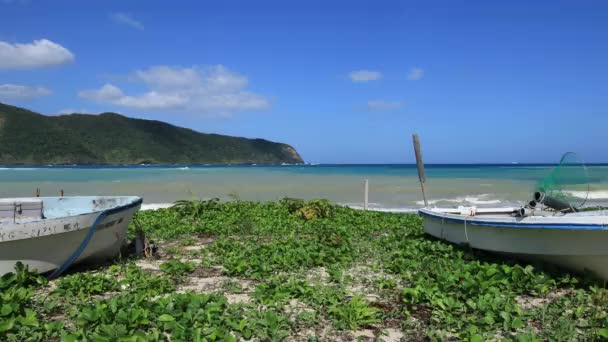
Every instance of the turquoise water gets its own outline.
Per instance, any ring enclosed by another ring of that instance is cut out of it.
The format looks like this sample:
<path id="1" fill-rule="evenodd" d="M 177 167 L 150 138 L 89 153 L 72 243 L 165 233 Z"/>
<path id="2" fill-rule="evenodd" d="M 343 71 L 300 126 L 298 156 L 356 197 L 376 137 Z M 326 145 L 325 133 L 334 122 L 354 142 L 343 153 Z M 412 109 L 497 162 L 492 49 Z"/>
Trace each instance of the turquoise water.
<path id="1" fill-rule="evenodd" d="M 404 210 L 420 207 L 422 199 L 415 166 L 411 165 L 324 165 L 248 166 L 181 166 L 93 167 L 0 167 L 0 197 L 32 196 L 39 187 L 43 196 L 56 196 L 63 190 L 66 195 L 142 195 L 146 204 L 171 203 L 178 199 L 219 197 L 227 199 L 235 195 L 242 199 L 263 201 L 279 199 L 286 196 L 304 198 L 326 198 L 346 205 L 361 206 L 363 202 L 363 184 L 365 179 L 369 179 L 369 199 L 371 207 L 398 210 Z M 507 205 L 518 205 L 529 199 L 538 181 L 549 174 L 553 167 L 549 165 L 426 165 L 428 197 L 433 205 L 441 206 L 468 205 L 486 206 Z M 594 203 L 608 203 L 608 165 L 590 165 L 588 171 L 591 186 L 590 201 Z"/>

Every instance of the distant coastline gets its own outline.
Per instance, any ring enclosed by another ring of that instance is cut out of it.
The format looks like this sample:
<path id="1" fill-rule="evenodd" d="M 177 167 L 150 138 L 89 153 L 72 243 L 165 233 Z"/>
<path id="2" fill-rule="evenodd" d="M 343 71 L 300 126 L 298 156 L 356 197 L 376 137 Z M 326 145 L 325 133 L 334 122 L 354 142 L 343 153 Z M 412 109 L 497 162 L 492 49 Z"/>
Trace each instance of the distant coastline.
<path id="1" fill-rule="evenodd" d="M 326 167 L 388 167 L 393 166 L 398 167 L 415 168 L 417 164 L 409 163 L 309 163 L 212 163 L 167 163 L 131 164 L 127 163 L 119 164 L 113 164 L 109 163 L 105 164 L 86 163 L 78 164 L 71 163 L 55 164 L 26 164 L 22 163 L 8 164 L 0 164 L 0 167 L 15 168 L 23 167 L 36 168 L 76 168 L 83 167 L 90 168 L 137 167 L 172 167 L 176 168 L 183 167 L 254 167 L 291 166 Z M 518 169 L 522 169 L 528 167 L 552 167 L 558 165 L 555 163 L 524 163 L 518 164 L 502 163 L 429 163 L 424 165 L 427 168 L 453 168 L 502 167 Z M 586 166 L 608 166 L 608 162 L 601 162 L 599 163 L 587 163 Z"/>
<path id="2" fill-rule="evenodd" d="M 81 167 L 92 168 L 100 167 L 98 168 L 129 167 L 172 167 L 176 168 L 183 167 L 209 167 L 250 166 L 254 167 L 259 166 L 315 166 L 320 164 L 295 163 L 291 164 L 285 163 L 278 164 L 268 163 L 218 163 L 196 164 L 169 164 L 161 163 L 139 164 L 131 164 L 127 163 L 121 164 L 75 164 L 71 163 L 59 164 L 20 164 L 17 163 L 13 164 L 0 164 L 0 167 L 13 168 L 27 167 L 30 168 L 77 168 Z"/>
<path id="3" fill-rule="evenodd" d="M 248 138 L 198 132 L 191 129 L 176 126 L 160 121 L 130 118 L 116 113 L 104 113 L 96 115 L 84 114 L 74 114 L 54 116 L 46 116 L 21 108 L 0 103 L 0 164 L 28 166 L 37 165 L 129 165 L 154 164 L 158 165 L 183 164 L 300 164 L 304 161 L 296 150 L 288 144 L 257 138 Z"/>

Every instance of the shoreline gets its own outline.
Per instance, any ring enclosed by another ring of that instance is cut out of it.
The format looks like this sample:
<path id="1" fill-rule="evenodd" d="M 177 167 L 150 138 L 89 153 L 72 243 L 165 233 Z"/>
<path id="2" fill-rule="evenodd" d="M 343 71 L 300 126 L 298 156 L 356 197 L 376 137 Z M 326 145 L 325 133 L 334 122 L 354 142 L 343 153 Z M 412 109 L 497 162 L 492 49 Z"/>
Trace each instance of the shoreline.
<path id="1" fill-rule="evenodd" d="M 387 208 L 379 207 L 381 208 L 368 207 L 368 211 L 384 212 L 395 213 L 418 213 L 418 208 Z M 172 203 L 150 203 L 148 204 L 144 203 L 141 207 L 140 211 L 152 211 L 160 209 L 164 209 L 173 207 L 176 204 Z M 357 205 L 343 205 L 346 207 L 357 210 L 365 210 L 363 206 Z M 337 205 L 342 205 L 341 203 Z"/>

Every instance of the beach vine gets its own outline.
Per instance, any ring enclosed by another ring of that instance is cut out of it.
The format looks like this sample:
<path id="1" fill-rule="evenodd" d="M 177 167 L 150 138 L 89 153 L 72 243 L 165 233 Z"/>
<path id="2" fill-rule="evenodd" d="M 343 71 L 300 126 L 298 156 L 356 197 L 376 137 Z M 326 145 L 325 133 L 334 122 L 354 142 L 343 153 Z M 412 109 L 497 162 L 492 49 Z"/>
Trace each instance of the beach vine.
<path id="1" fill-rule="evenodd" d="M 303 340 L 458 340 L 481 341 L 599 340 L 608 338 L 608 292 L 596 281 L 543 265 L 533 265 L 452 245 L 423 235 L 421 218 L 415 215 L 355 210 L 335 205 L 323 200 L 307 201 L 287 198 L 276 202 L 222 201 L 181 201 L 177 207 L 137 213 L 138 227 L 159 247 L 159 259 L 139 259 L 124 257 L 107 265 L 77 269 L 57 280 L 49 281 L 18 264 L 14 272 L 0 277 L 0 341 L 124 341 Z M 131 236 L 137 230 L 134 225 L 130 229 Z"/>

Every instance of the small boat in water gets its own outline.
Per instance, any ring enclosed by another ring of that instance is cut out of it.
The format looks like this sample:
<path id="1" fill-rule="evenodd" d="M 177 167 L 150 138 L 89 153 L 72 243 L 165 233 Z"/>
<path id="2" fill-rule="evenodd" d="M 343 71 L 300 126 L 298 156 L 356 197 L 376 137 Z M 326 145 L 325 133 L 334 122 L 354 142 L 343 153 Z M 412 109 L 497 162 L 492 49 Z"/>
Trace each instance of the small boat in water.
<path id="1" fill-rule="evenodd" d="M 54 271 L 50 277 L 57 276 L 74 263 L 102 261 L 116 257 L 119 253 L 126 236 L 126 232 L 133 215 L 141 206 L 142 198 L 133 196 L 92 196 L 90 197 L 45 197 L 0 199 L 0 275 L 13 271 L 16 263 L 21 262 L 39 273 Z"/>
<path id="2" fill-rule="evenodd" d="M 434 237 L 458 244 L 467 244 L 473 248 L 512 255 L 526 259 L 538 260 L 558 265 L 576 271 L 589 271 L 599 277 L 608 280 L 608 210 L 573 212 L 568 213 L 537 210 L 530 210 L 526 208 L 486 208 L 460 207 L 456 209 L 428 208 L 419 209 L 419 213 L 424 219 L 424 231 Z"/>

